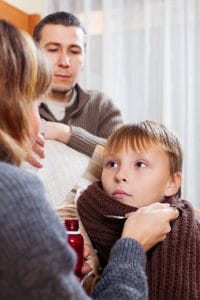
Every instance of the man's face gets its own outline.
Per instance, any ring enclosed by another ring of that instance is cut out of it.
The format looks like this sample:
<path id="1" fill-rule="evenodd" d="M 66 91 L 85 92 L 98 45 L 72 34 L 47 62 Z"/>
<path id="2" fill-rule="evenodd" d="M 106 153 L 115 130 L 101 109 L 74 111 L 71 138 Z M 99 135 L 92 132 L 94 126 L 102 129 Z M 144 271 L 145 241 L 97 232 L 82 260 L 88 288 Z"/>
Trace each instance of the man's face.
<path id="1" fill-rule="evenodd" d="M 148 151 L 140 152 L 135 152 L 129 147 L 122 150 L 118 153 L 105 156 L 102 175 L 102 182 L 104 190 L 110 196 L 122 203 L 139 208 L 155 202 L 160 201 L 166 196 L 171 196 L 174 191 L 173 189 L 174 185 L 173 178 L 170 174 L 169 159 L 166 153 L 155 147 Z"/>
<path id="2" fill-rule="evenodd" d="M 39 42 L 40 46 L 44 52 L 53 68 L 53 79 L 51 88 L 54 93 L 59 93 L 64 94 L 71 90 L 75 84 L 76 84 L 81 71 L 84 65 L 85 56 L 84 41 L 84 34 L 81 28 L 73 26 L 68 27 L 61 25 L 48 24 L 44 26 L 41 33 L 41 37 Z"/>

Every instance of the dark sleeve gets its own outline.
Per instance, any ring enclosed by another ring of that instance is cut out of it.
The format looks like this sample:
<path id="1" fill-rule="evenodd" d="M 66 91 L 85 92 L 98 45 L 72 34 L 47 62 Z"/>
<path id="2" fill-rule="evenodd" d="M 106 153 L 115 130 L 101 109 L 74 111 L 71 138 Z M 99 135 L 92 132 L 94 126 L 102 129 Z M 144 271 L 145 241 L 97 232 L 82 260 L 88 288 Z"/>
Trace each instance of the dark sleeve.
<path id="1" fill-rule="evenodd" d="M 101 93 L 97 93 L 95 100 L 91 101 L 90 105 L 88 109 L 90 111 L 90 115 L 88 117 L 88 122 L 93 123 L 94 132 L 92 132 L 80 127 L 75 126 L 71 126 L 72 135 L 68 144 L 73 148 L 89 156 L 91 156 L 97 144 L 104 146 L 107 138 L 109 137 L 111 133 L 121 126 L 123 122 L 120 110 L 116 107 L 114 103 L 105 94 Z"/>

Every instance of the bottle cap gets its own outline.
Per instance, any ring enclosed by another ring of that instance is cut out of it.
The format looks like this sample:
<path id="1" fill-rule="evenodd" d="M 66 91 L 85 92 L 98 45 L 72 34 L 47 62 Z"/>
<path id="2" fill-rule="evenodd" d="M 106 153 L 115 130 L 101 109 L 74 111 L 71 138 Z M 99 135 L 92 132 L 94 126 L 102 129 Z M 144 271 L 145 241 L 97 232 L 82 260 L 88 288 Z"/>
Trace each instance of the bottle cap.
<path id="1" fill-rule="evenodd" d="M 65 225 L 68 231 L 77 231 L 79 228 L 79 224 L 77 219 L 66 219 L 65 221 Z"/>

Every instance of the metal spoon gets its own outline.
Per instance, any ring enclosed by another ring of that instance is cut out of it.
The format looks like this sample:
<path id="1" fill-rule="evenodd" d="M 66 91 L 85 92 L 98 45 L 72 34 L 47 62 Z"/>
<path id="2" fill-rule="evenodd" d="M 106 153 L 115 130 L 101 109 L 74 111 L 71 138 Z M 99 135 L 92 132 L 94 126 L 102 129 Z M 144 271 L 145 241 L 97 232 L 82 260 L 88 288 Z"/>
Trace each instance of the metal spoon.
<path id="1" fill-rule="evenodd" d="M 124 216 L 112 215 L 105 215 L 103 216 L 108 218 L 115 219 L 125 219 L 128 217 Z"/>

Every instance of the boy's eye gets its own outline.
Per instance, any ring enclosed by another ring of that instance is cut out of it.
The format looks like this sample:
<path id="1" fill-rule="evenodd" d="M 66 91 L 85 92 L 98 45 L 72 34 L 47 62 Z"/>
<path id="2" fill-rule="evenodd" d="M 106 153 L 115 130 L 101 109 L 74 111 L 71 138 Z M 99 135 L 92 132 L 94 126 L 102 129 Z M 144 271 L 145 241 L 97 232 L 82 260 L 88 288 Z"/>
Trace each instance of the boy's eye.
<path id="1" fill-rule="evenodd" d="M 140 168 L 145 168 L 146 166 L 146 164 L 144 162 L 140 161 L 139 160 L 136 164 L 137 167 Z"/>
<path id="2" fill-rule="evenodd" d="M 106 167 L 111 168 L 116 168 L 118 165 L 116 161 L 113 161 L 111 160 L 106 163 Z"/>

